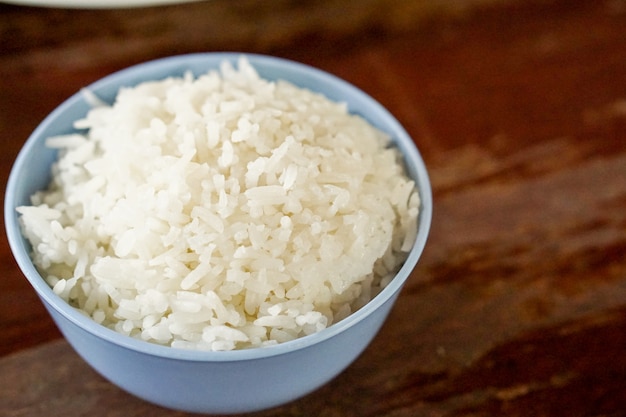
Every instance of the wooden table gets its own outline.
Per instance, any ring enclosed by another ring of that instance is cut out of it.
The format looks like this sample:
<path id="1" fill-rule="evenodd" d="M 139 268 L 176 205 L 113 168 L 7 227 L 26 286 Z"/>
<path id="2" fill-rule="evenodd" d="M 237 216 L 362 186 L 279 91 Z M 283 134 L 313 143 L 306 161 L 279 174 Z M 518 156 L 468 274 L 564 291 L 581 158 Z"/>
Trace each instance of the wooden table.
<path id="1" fill-rule="evenodd" d="M 626 416 L 626 1 L 614 0 L 493 2 L 456 13 L 421 8 L 422 1 L 356 2 L 329 0 L 306 6 L 290 1 L 211 1 L 172 7 L 108 11 L 43 9 L 0 5 L 0 176 L 4 185 L 18 149 L 45 115 L 79 88 L 115 70 L 149 59 L 186 52 L 225 50 L 266 53 L 298 60 L 334 73 L 359 86 L 389 108 L 412 134 L 428 165 L 435 195 L 435 212 L 428 246 L 383 330 L 367 350 L 350 368 L 318 391 L 285 406 L 256 414 L 271 416 Z M 181 416 L 132 398 L 101 378 L 79 359 L 61 337 L 12 259 L 6 240 L 1 240 L 0 298 L 0 416 Z"/>

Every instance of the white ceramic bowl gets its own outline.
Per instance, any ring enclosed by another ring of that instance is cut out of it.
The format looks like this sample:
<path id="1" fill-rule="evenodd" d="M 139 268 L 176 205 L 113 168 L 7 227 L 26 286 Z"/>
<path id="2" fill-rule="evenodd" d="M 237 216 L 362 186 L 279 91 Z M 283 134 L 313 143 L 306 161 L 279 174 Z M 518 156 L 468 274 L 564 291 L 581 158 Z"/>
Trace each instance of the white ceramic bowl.
<path id="1" fill-rule="evenodd" d="M 29 195 L 46 187 L 50 179 L 50 166 L 56 158 L 56 153 L 44 146 L 44 140 L 49 136 L 73 132 L 72 123 L 85 115 L 90 107 L 81 93 L 72 96 L 49 115 L 34 131 L 17 157 L 9 178 L 5 199 L 5 218 L 8 240 L 18 264 L 67 340 L 81 357 L 103 376 L 126 391 L 155 404 L 178 410 L 207 413 L 237 413 L 254 411 L 277 406 L 296 399 L 322 386 L 352 363 L 378 332 L 421 254 L 429 232 L 432 212 L 432 197 L 427 171 L 413 141 L 394 117 L 378 103 L 360 90 L 336 77 L 308 66 L 278 58 L 247 54 L 248 59 L 263 78 L 270 79 L 285 79 L 299 86 L 322 93 L 332 100 L 346 102 L 351 112 L 359 114 L 376 126 L 391 135 L 395 144 L 402 152 L 409 175 L 416 181 L 423 204 L 419 219 L 419 231 L 414 246 L 401 270 L 388 286 L 364 307 L 345 319 L 318 333 L 275 346 L 245 350 L 220 352 L 204 352 L 175 349 L 145 342 L 122 335 L 97 324 L 76 310 L 52 292 L 33 265 L 29 256 L 30 246 L 20 233 L 15 207 L 29 203 Z M 224 60 L 237 61 L 240 53 L 207 53 L 171 57 L 134 66 L 106 77 L 87 87 L 104 101 L 112 102 L 120 87 L 182 74 L 188 70 L 198 75 L 218 66 Z"/>

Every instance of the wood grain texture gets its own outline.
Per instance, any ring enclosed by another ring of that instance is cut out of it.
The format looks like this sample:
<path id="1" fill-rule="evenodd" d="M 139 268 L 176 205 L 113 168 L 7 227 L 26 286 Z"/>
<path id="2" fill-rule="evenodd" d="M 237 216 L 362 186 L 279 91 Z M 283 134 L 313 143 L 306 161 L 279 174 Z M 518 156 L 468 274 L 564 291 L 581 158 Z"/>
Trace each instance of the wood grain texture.
<path id="1" fill-rule="evenodd" d="M 400 0 L 383 14 L 373 0 L 363 3 L 364 10 L 349 9 L 348 2 L 322 2 L 308 20 L 293 2 L 277 2 L 293 19 L 292 26 L 264 28 L 260 23 L 276 18 L 256 3 L 247 0 L 231 9 L 219 1 L 172 8 L 104 12 L 33 9 L 1 5 L 0 103 L 1 177 L 5 184 L 10 167 L 25 138 L 47 113 L 77 89 L 121 67 L 175 53 L 232 49 L 273 54 L 317 66 L 354 83 L 383 103 L 410 132 L 427 162 L 435 198 L 433 226 L 427 247 L 382 331 L 365 353 L 347 370 L 317 392 L 285 406 L 255 414 L 263 417 L 294 416 L 622 416 L 626 407 L 626 119 L 626 3 L 622 0 L 509 2 L 426 19 Z M 90 370 L 62 339 L 13 261 L 6 241 L 1 239 L 0 342 L 0 416 L 78 415 L 173 416 L 182 414 L 154 407 L 123 393 Z M 190 29 L 199 27 L 210 11 L 231 16 L 218 27 L 190 36 Z M 251 27 L 255 21 L 260 26 L 235 36 L 233 28 Z M 337 4 L 345 4 L 345 16 L 337 17 Z"/>

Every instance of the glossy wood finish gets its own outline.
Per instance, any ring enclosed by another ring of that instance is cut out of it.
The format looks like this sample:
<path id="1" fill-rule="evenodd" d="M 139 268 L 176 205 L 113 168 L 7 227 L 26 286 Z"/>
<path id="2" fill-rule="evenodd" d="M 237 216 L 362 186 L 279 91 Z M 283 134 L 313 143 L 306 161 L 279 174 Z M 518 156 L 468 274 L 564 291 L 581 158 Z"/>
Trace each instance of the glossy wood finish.
<path id="1" fill-rule="evenodd" d="M 267 3 L 216 1 L 177 7 L 119 11 L 69 11 L 0 6 L 0 95 L 1 179 L 5 185 L 12 161 L 27 136 L 48 112 L 80 87 L 127 65 L 175 53 L 217 50 L 235 50 L 273 54 L 311 64 L 341 76 L 374 96 L 394 113 L 413 136 L 429 167 L 435 196 L 435 213 L 431 236 L 422 259 L 402 293 L 385 327 L 367 351 L 348 369 L 328 385 L 302 399 L 257 416 L 621 416 L 626 411 L 626 3 L 622 0 L 513 2 L 451 15 L 423 14 L 413 2 L 393 1 L 393 13 L 371 1 L 351 10 L 344 1 L 326 1 L 309 14 L 287 1 L 277 2 L 275 11 L 292 17 L 272 26 L 259 26 L 277 21 Z M 181 416 L 152 406 L 121 392 L 91 371 L 63 341 L 12 259 L 6 240 L 2 238 L 0 294 L 0 414 L 10 416 L 76 415 Z"/>

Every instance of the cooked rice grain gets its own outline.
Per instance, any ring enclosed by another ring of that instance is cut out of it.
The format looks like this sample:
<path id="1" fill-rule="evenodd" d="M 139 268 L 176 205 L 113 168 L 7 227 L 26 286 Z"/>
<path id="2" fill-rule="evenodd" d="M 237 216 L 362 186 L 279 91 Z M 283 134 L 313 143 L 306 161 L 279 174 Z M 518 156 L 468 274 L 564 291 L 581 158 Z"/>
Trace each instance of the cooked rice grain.
<path id="1" fill-rule="evenodd" d="M 266 346 L 317 332 L 342 319 L 368 302 L 397 272 L 416 238 L 419 198 L 413 182 L 405 174 L 398 150 L 389 146 L 389 138 L 361 118 L 347 113 L 346 106 L 284 81 L 272 82 L 262 79 L 244 57 L 236 68 L 224 61 L 219 71 L 143 83 L 133 88 L 121 88 L 113 106 L 99 104 L 74 125 L 87 133 L 48 138 L 47 146 L 59 149 L 59 160 L 53 165 L 51 187 L 32 196 L 32 206 L 18 207 L 24 234 L 33 246 L 32 259 L 55 293 L 98 322 L 121 333 L 155 343 L 187 349 L 226 350 Z M 89 102 L 98 104 L 91 93 Z"/>

